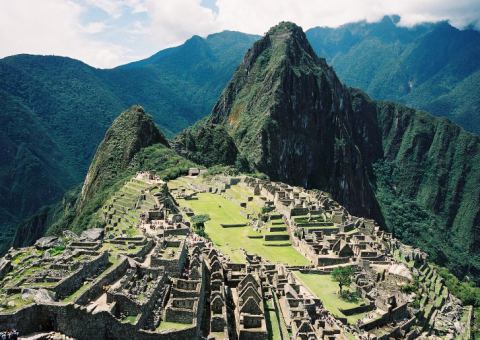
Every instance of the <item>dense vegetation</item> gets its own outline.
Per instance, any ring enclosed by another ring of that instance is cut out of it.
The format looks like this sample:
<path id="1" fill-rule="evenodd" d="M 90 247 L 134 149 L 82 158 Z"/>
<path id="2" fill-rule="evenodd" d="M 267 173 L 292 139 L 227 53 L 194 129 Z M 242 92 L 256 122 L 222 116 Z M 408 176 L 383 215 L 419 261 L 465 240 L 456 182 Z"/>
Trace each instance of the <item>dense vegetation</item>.
<path id="1" fill-rule="evenodd" d="M 435 118 L 425 113 L 390 103 L 378 103 L 378 123 L 381 129 L 384 159 L 383 168 L 377 178 L 377 196 L 384 211 L 383 216 L 391 220 L 390 225 L 411 243 L 426 248 L 436 261 L 452 270 L 457 275 L 471 275 L 478 281 L 480 276 L 480 250 L 478 241 L 480 236 L 478 228 L 480 218 L 480 138 L 463 130 L 444 119 Z"/>

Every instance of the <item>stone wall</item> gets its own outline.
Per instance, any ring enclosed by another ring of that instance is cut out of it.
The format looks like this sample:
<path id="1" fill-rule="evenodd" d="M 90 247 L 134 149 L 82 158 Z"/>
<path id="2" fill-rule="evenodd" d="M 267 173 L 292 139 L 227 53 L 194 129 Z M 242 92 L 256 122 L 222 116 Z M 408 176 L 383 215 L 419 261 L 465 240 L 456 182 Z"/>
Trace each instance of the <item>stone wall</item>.
<path id="1" fill-rule="evenodd" d="M 187 256 L 187 249 L 183 240 L 180 244 L 180 248 L 178 251 L 178 255 L 172 258 L 168 258 L 156 257 L 152 258 L 152 262 L 151 265 L 155 267 L 161 267 L 161 266 L 165 267 L 165 271 L 169 273 L 172 277 L 179 277 L 180 273 L 184 266 Z M 169 242 L 176 242 L 174 241 L 166 241 Z"/>
<path id="2" fill-rule="evenodd" d="M 82 294 L 76 299 L 75 303 L 82 305 L 86 304 L 93 299 L 99 296 L 103 293 L 103 287 L 110 284 L 115 281 L 121 277 L 128 267 L 128 262 L 127 258 L 124 258 L 116 265 L 106 272 L 107 273 L 93 282 L 91 288 L 86 291 Z"/>
<path id="3" fill-rule="evenodd" d="M 316 262 L 317 266 L 328 266 L 340 264 L 344 264 L 350 262 L 350 258 L 348 257 L 324 257 L 318 256 Z"/>
<path id="4" fill-rule="evenodd" d="M 347 309 L 339 309 L 343 314 L 347 316 L 357 314 L 371 311 L 375 309 L 376 308 L 374 303 L 369 303 L 371 304 L 363 304 L 359 306 L 353 308 Z"/>
<path id="5" fill-rule="evenodd" d="M 32 305 L 11 314 L 0 314 L 0 324 L 5 328 L 14 328 L 18 330 L 21 336 L 37 332 L 57 331 L 71 337 L 79 339 L 94 339 L 98 340 L 115 339 L 152 340 L 156 339 L 163 340 L 187 340 L 196 338 L 197 330 L 194 326 L 178 331 L 171 331 L 160 333 L 138 329 L 138 327 L 129 323 L 121 323 L 111 314 L 105 311 L 97 313 L 93 315 L 87 312 L 85 307 L 71 305 L 51 305 Z"/>
<path id="6" fill-rule="evenodd" d="M 107 266 L 109 262 L 108 257 L 108 252 L 104 252 L 104 253 L 96 258 L 89 262 L 84 263 L 82 267 L 78 270 L 69 276 L 62 280 L 52 289 L 56 294 L 57 298 L 61 299 L 71 294 L 77 290 L 81 287 L 86 278 L 97 275 L 99 270 Z"/>
<path id="7" fill-rule="evenodd" d="M 367 331 L 371 330 L 375 328 L 378 328 L 390 322 L 400 320 L 408 317 L 408 313 L 407 304 L 403 304 L 398 307 L 378 318 L 361 325 L 360 328 L 364 329 Z"/>
<path id="8" fill-rule="evenodd" d="M 264 240 L 267 241 L 276 241 L 289 240 L 289 235 L 287 234 L 265 234 L 264 236 Z"/>
<path id="9" fill-rule="evenodd" d="M 163 290 L 166 283 L 166 276 L 162 275 L 161 279 L 158 281 L 158 285 L 155 288 L 155 289 L 147 303 L 142 306 L 142 314 L 139 319 L 137 323 L 138 327 L 144 327 L 147 323 L 150 316 L 154 308 L 156 303 L 161 297 L 162 290 Z"/>
<path id="10" fill-rule="evenodd" d="M 195 303 L 191 309 L 177 308 L 166 308 L 165 311 L 165 320 L 169 322 L 176 322 L 184 324 L 193 324 L 194 320 L 196 320 L 196 313 L 197 304 Z"/>
<path id="11" fill-rule="evenodd" d="M 211 316 L 210 325 L 210 331 L 213 332 L 224 332 L 226 325 L 226 318 L 224 314 L 219 314 L 221 315 L 213 315 Z"/>
<path id="12" fill-rule="evenodd" d="M 115 304 L 113 312 L 117 317 L 121 314 L 129 315 L 131 316 L 140 314 L 142 311 L 141 306 L 123 294 L 117 293 L 107 292 L 107 303 L 111 303 L 115 302 Z"/>
<path id="13" fill-rule="evenodd" d="M 11 262 L 10 260 L 6 260 L 4 256 L 3 258 L 0 258 L 0 281 L 12 268 Z"/>
<path id="14" fill-rule="evenodd" d="M 224 223 L 220 224 L 222 228 L 232 228 L 241 227 L 245 227 L 248 225 L 244 223 L 234 224 L 222 224 Z"/>
<path id="15" fill-rule="evenodd" d="M 154 244 L 153 240 L 149 240 L 137 253 L 132 255 L 132 257 L 137 258 L 143 259 L 152 249 L 155 243 Z"/>

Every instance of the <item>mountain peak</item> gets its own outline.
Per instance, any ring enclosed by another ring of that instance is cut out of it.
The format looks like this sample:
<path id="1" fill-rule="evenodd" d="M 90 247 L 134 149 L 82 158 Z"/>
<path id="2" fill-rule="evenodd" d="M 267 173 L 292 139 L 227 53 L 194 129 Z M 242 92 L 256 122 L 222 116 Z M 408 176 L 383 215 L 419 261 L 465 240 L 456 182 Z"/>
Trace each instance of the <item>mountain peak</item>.
<path id="1" fill-rule="evenodd" d="M 201 150 L 215 144 L 224 146 L 224 152 L 215 151 L 217 155 L 233 154 L 228 150 L 236 150 L 236 164 L 248 163 L 249 167 L 269 175 L 272 179 L 312 188 L 318 188 L 328 191 L 354 211 L 374 215 L 376 207 L 372 192 L 368 185 L 368 177 L 354 137 L 357 131 L 352 122 L 352 97 L 348 89 L 343 86 L 332 69 L 326 64 L 325 60 L 317 57 L 301 28 L 293 23 L 282 22 L 269 30 L 264 37 L 255 43 L 246 56 L 214 107 L 210 116 L 193 129 L 179 136 L 178 146 L 185 155 L 196 154 Z M 368 126 L 357 127 L 367 130 Z M 359 95 L 359 102 L 365 99 Z M 366 112 L 365 117 L 373 113 Z M 225 162 L 223 156 L 219 162 Z M 208 159 L 209 164 L 215 163 Z"/>
<path id="2" fill-rule="evenodd" d="M 280 62 L 284 59 L 296 60 L 294 62 L 301 62 L 300 56 L 306 56 L 313 61 L 317 62 L 319 58 L 316 55 L 301 27 L 291 22 L 281 22 L 270 29 L 263 38 L 256 42 L 246 55 L 244 61 L 247 67 L 251 64 L 256 61 L 257 57 L 267 49 L 271 50 L 270 54 L 273 56 L 272 61 Z"/>
<path id="3" fill-rule="evenodd" d="M 123 112 L 115 119 L 111 126 L 107 131 L 103 140 L 97 150 L 88 172 L 83 187 L 78 207 L 80 210 L 84 203 L 92 193 L 111 181 L 118 173 L 127 168 L 134 157 L 140 150 L 151 145 L 159 143 L 169 146 L 168 142 L 156 126 L 151 116 L 147 114 L 141 106 L 135 105 Z"/>
<path id="4" fill-rule="evenodd" d="M 286 33 L 291 34 L 302 34 L 303 32 L 302 28 L 294 23 L 286 21 L 283 21 L 278 24 L 270 28 L 268 32 L 267 31 L 267 35 L 284 34 Z"/>

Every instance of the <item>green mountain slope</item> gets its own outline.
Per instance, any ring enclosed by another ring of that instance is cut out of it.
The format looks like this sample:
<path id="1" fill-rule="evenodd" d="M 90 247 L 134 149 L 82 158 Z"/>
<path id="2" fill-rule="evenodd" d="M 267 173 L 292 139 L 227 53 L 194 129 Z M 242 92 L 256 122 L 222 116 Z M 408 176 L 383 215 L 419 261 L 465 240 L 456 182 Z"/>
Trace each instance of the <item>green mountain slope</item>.
<path id="1" fill-rule="evenodd" d="M 387 17 L 377 23 L 360 22 L 344 25 L 336 29 L 316 27 L 307 31 L 307 36 L 317 54 L 324 56 L 335 69 L 343 81 L 352 86 L 359 87 L 375 98 L 399 101 L 420 109 L 426 110 L 438 116 L 446 116 L 471 132 L 480 133 L 479 114 L 480 98 L 477 94 L 479 86 L 478 75 L 480 68 L 480 32 L 471 29 L 459 30 L 444 22 L 433 24 L 424 24 L 409 28 L 397 26 L 399 17 Z"/>
<path id="2" fill-rule="evenodd" d="M 58 146 L 50 137 L 48 131 L 41 122 L 28 108 L 23 105 L 19 99 L 0 90 L 0 101 L 2 105 L 0 112 L 0 146 L 0 236 L 0 252 L 4 251 L 6 246 L 12 239 L 14 231 L 10 228 L 24 216 L 29 216 L 35 212 L 47 201 L 58 200 L 69 187 L 75 183 L 73 176 L 60 164 L 64 161 L 63 154 Z"/>
<path id="3" fill-rule="evenodd" d="M 168 142 L 155 125 L 151 117 L 147 116 L 142 108 L 138 106 L 134 106 L 120 115 L 108 130 L 102 142 L 98 148 L 91 164 L 84 183 L 81 194 L 78 209 L 81 210 L 87 202 L 91 200 L 94 193 L 104 188 L 111 180 L 117 176 L 119 172 L 123 172 L 130 164 L 134 156 L 142 149 L 153 144 L 160 143 L 168 147 Z"/>
<path id="4" fill-rule="evenodd" d="M 456 275 L 473 274 L 478 281 L 480 274 L 480 232 L 478 228 L 480 221 L 480 138 L 464 130 L 445 119 L 435 118 L 425 113 L 390 103 L 379 103 L 378 108 L 378 119 L 383 141 L 384 157 L 379 165 L 387 168 L 387 172 L 377 172 L 377 190 L 390 191 L 398 202 L 386 202 L 381 192 L 377 197 L 385 210 L 383 214 L 391 219 L 390 228 L 396 228 L 406 241 L 416 244 L 429 251 L 435 261 L 448 265 Z M 406 204 L 401 211 L 393 212 L 392 206 L 403 200 Z M 416 219 L 426 214 L 426 218 L 415 226 Z M 404 223 L 398 223 L 401 218 L 411 215 Z M 413 210 L 408 211 L 410 204 L 414 204 Z M 419 207 L 422 211 L 412 214 Z"/>
<path id="5" fill-rule="evenodd" d="M 79 61 L 64 57 L 20 55 L 0 59 L 0 103 L 2 107 L 2 116 L 10 121 L 9 125 L 0 125 L 0 135 L 16 135 L 14 151 L 8 151 L 9 155 L 16 154 L 17 160 L 13 162 L 14 155 L 0 163 L 0 187 L 3 193 L 0 204 L 0 221 L 8 221 L 0 229 L 12 237 L 11 226 L 36 211 L 41 205 L 53 203 L 69 188 L 81 182 L 85 175 L 98 143 L 118 113 L 127 107 L 140 103 L 153 115 L 154 119 L 167 134 L 171 135 L 190 125 L 208 112 L 245 52 L 257 37 L 240 33 L 227 31 L 204 38 L 194 37 L 181 46 L 164 50 L 147 59 L 110 70 L 95 69 Z M 21 145 L 33 146 L 39 150 L 51 150 L 50 158 L 37 161 L 28 148 Z M 17 113 L 19 107 L 29 115 L 31 124 L 25 123 L 22 114 Z M 29 209 L 19 208 L 28 200 Z M 18 103 L 12 106 L 12 98 Z"/>
<path id="6" fill-rule="evenodd" d="M 387 228 L 410 243 L 425 247 L 436 261 L 451 268 L 459 275 L 469 273 L 479 279 L 480 271 L 478 241 L 480 234 L 477 226 L 480 220 L 480 138 L 459 128 L 445 119 L 434 118 L 428 114 L 399 105 L 374 101 L 361 91 L 345 87 L 324 60 L 317 57 L 299 27 L 290 23 L 282 23 L 272 29 L 249 50 L 209 116 L 193 127 L 179 134 L 173 144 L 180 153 L 205 164 L 226 163 L 241 165 L 268 174 L 272 179 L 327 191 L 354 213 L 377 218 Z"/>
<path id="7" fill-rule="evenodd" d="M 57 234 L 67 229 L 78 232 L 85 229 L 103 225 L 97 213 L 109 196 L 117 190 L 137 172 L 147 170 L 154 171 L 161 177 L 167 179 L 186 174 L 189 168 L 197 165 L 181 157 L 172 150 L 163 135 L 154 123 L 151 116 L 145 113 L 142 107 L 134 106 L 120 114 L 107 131 L 103 140 L 99 145 L 82 187 L 77 188 L 66 193 L 61 200 L 52 205 L 43 207 L 33 216 L 22 223 L 16 232 L 13 246 L 24 246 L 33 244 L 35 240 L 46 234 Z"/>

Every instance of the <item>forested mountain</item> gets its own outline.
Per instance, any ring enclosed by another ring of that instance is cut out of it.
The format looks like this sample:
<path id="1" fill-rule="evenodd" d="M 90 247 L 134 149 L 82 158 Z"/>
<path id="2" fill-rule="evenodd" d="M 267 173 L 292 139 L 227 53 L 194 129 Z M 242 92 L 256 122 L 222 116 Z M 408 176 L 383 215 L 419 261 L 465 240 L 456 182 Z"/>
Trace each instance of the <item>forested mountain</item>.
<path id="1" fill-rule="evenodd" d="M 0 186 L 2 193 L 0 208 L 0 222 L 7 238 L 13 236 L 10 227 L 38 210 L 41 206 L 58 200 L 67 189 L 82 181 L 98 142 L 114 119 L 124 108 L 140 103 L 153 115 L 156 122 L 170 136 L 193 123 L 208 112 L 245 52 L 257 37 L 240 33 L 226 31 L 203 38 L 194 36 L 181 46 L 164 50 L 147 59 L 108 70 L 96 69 L 76 60 L 65 57 L 20 55 L 0 59 L 0 89 L 1 119 L 6 122 L 0 126 L 2 145 L 0 161 Z"/>
<path id="2" fill-rule="evenodd" d="M 386 17 L 378 23 L 369 23 L 361 22 L 343 25 L 338 28 L 312 28 L 306 32 L 308 38 L 317 54 L 326 58 L 344 82 L 349 85 L 360 88 L 376 99 L 385 99 L 398 101 L 420 109 L 426 110 L 437 116 L 447 117 L 469 131 L 480 133 L 480 32 L 473 29 L 460 30 L 445 22 L 422 24 L 409 28 L 398 26 L 399 17 Z"/>
<path id="3" fill-rule="evenodd" d="M 232 164 L 246 171 L 259 171 L 269 175 L 271 179 L 297 185 L 326 191 L 356 214 L 373 217 L 406 242 L 420 246 L 430 254 L 434 260 L 449 267 L 458 275 L 472 274 L 478 279 L 480 274 L 479 241 L 480 203 L 480 138 L 441 118 L 397 104 L 373 101 L 363 92 L 343 85 L 331 67 L 314 52 L 301 28 L 291 23 L 282 23 L 273 28 L 249 50 L 208 117 L 177 136 L 174 145 L 181 154 L 193 160 L 207 165 L 220 164 Z"/>

